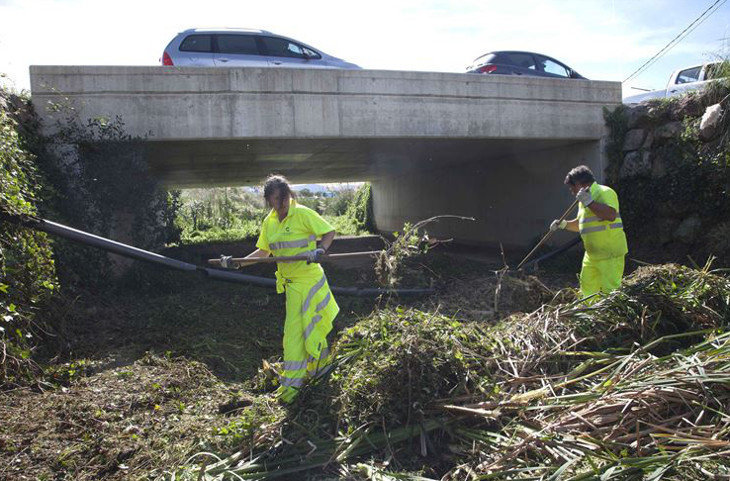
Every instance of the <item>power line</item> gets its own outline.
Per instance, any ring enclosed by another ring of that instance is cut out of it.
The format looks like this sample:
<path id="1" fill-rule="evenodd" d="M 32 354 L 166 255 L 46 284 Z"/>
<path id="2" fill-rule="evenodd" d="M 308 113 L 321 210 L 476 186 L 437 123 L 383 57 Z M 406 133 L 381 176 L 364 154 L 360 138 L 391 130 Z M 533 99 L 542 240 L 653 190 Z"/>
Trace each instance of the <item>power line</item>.
<path id="1" fill-rule="evenodd" d="M 625 79 L 621 82 L 624 83 L 636 76 L 650 66 L 666 53 L 696 28 L 723 5 L 728 0 L 717 0 L 711 5 L 699 16 L 657 53 Z"/>

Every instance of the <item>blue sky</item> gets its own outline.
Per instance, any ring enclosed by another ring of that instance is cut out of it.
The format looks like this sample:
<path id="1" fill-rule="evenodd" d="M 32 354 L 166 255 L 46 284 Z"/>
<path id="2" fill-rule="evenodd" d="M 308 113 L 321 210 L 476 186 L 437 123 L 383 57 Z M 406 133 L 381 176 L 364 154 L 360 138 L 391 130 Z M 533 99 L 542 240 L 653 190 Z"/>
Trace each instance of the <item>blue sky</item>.
<path id="1" fill-rule="evenodd" d="M 0 0 L 0 73 L 6 74 L 5 82 L 19 89 L 29 89 L 28 66 L 34 64 L 87 65 L 156 65 L 166 44 L 180 31 L 192 27 L 256 27 L 293 37 L 331 54 L 371 69 L 461 72 L 476 57 L 491 50 L 516 49 L 541 52 L 561 60 L 588 78 L 621 81 L 658 51 L 710 5 L 714 0 L 498 0 L 425 1 L 371 0 L 365 2 L 333 1 L 207 1 L 127 0 L 123 2 L 102 0 Z M 730 0 L 641 76 L 624 85 L 624 94 L 638 93 L 628 87 L 661 88 L 674 69 L 730 54 Z"/>

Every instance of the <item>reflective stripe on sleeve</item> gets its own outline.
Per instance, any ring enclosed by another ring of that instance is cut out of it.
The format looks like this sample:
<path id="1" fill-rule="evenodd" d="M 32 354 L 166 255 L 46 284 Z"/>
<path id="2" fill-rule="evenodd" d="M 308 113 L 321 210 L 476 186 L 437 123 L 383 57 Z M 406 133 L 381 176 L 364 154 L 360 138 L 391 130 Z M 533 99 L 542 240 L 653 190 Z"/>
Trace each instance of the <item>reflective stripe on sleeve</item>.
<path id="1" fill-rule="evenodd" d="M 316 240 L 316 236 L 311 235 L 307 238 L 287 241 L 282 241 L 269 244 L 270 251 L 272 251 L 290 248 L 295 248 L 308 247 L 309 243 Z"/>
<path id="2" fill-rule="evenodd" d="M 302 314 L 306 313 L 309 307 L 311 301 L 314 296 L 318 290 L 324 286 L 327 277 L 323 275 L 323 276 L 310 290 L 302 306 L 302 311 L 301 309 Z"/>

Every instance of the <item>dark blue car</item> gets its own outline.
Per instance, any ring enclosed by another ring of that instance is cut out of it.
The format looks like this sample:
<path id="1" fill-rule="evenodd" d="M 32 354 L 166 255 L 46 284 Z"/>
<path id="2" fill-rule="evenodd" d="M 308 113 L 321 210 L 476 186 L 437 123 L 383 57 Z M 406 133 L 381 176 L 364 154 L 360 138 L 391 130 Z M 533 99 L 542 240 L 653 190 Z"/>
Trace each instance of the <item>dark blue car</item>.
<path id="1" fill-rule="evenodd" d="M 487 53 L 475 59 L 471 66 L 467 67 L 467 73 L 496 74 L 537 76 L 544 77 L 586 79 L 574 70 L 562 63 L 550 57 L 537 53 L 518 51 L 499 51 Z"/>

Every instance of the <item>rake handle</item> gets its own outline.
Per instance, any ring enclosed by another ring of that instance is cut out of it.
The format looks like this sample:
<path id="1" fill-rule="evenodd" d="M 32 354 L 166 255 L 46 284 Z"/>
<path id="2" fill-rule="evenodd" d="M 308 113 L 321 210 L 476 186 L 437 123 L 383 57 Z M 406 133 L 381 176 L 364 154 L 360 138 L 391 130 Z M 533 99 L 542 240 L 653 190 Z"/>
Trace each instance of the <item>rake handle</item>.
<path id="1" fill-rule="evenodd" d="M 525 256 L 516 269 L 519 270 L 524 264 L 534 253 L 540 247 L 553 235 L 555 231 L 548 230 L 548 231 L 534 248 Z M 564 212 L 562 216 L 557 221 L 562 222 L 570 213 L 578 203 L 578 199 L 575 199 L 568 209 Z"/>
<path id="2" fill-rule="evenodd" d="M 275 257 L 271 256 L 267 257 L 249 258 L 233 258 L 229 261 L 235 264 L 242 263 L 248 264 L 261 263 L 284 262 L 303 261 L 307 261 L 307 256 L 301 255 L 296 255 L 294 256 L 283 256 Z M 363 252 L 357 252 L 333 254 L 326 254 L 320 257 L 320 262 L 342 260 L 354 258 L 374 256 L 379 254 L 384 251 L 365 251 Z M 208 263 L 214 265 L 221 265 L 221 259 L 208 259 Z"/>

